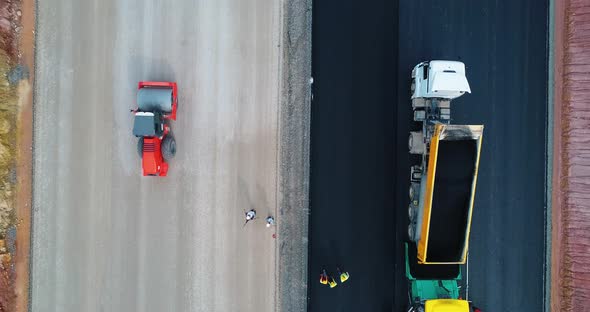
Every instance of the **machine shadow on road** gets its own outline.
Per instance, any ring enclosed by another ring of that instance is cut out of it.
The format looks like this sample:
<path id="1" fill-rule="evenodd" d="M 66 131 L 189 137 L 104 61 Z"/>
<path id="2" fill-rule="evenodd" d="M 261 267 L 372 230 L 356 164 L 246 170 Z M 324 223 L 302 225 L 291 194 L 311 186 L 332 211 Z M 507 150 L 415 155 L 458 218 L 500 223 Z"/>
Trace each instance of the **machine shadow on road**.
<path id="1" fill-rule="evenodd" d="M 132 56 L 127 62 L 127 70 L 128 76 L 126 81 L 132 82 L 147 81 L 176 81 L 180 86 L 182 82 L 178 82 L 176 73 L 168 60 L 161 58 L 154 58 L 142 56 Z"/>

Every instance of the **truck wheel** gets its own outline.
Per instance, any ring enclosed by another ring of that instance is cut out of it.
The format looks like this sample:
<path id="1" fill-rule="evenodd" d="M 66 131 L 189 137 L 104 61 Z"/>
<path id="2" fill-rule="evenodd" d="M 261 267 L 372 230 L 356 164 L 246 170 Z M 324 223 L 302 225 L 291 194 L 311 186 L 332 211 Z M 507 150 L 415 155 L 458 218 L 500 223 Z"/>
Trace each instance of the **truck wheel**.
<path id="1" fill-rule="evenodd" d="M 143 148 L 144 138 L 142 137 L 143 138 L 139 138 L 137 145 L 137 151 L 140 158 L 142 158 L 143 154 Z"/>
<path id="2" fill-rule="evenodd" d="M 411 131 L 409 136 L 408 139 L 408 145 L 409 153 L 418 155 L 420 154 L 424 154 L 425 152 L 424 134 L 420 131 Z"/>
<path id="3" fill-rule="evenodd" d="M 417 215 L 417 207 L 410 203 L 408 207 L 408 216 L 411 223 L 415 222 L 415 219 Z"/>
<path id="4" fill-rule="evenodd" d="M 414 224 L 409 224 L 408 229 L 408 238 L 411 242 L 415 242 L 415 229 L 413 225 Z"/>
<path id="5" fill-rule="evenodd" d="M 408 312 L 424 312 L 424 307 L 422 305 L 414 304 L 408 309 Z"/>
<path id="6" fill-rule="evenodd" d="M 415 182 L 411 182 L 409 189 L 409 196 L 410 202 L 418 201 L 419 200 L 420 190 L 420 183 Z"/>
<path id="7" fill-rule="evenodd" d="M 175 156 L 176 152 L 176 145 L 174 137 L 167 135 L 162 142 L 161 148 L 162 150 L 162 155 L 164 159 L 169 160 L 173 158 Z"/>

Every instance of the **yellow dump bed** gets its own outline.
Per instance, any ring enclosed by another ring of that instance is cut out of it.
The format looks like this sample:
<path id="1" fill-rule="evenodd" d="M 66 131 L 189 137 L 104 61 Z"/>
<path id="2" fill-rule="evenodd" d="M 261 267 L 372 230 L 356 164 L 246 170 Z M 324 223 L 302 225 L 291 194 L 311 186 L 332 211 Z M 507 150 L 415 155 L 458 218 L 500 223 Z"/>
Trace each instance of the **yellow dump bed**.
<path id="1" fill-rule="evenodd" d="M 426 264 L 464 264 L 466 260 L 479 162 L 483 130 L 483 125 L 457 125 L 437 124 L 429 145 L 428 167 L 426 173 L 423 214 L 423 220 L 421 224 L 417 255 L 419 263 Z"/>

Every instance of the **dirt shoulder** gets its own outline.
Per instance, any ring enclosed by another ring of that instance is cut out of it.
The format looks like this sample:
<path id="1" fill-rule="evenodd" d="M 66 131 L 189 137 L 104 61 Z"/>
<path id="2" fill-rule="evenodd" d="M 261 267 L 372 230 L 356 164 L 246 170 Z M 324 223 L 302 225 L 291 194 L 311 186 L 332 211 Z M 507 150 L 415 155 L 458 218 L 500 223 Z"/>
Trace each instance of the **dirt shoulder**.
<path id="1" fill-rule="evenodd" d="M 553 155 L 552 208 L 551 263 L 551 311 L 586 311 L 590 303 L 590 258 L 588 254 L 590 219 L 590 159 L 589 137 L 590 121 L 588 84 L 590 64 L 590 13 L 590 5 L 587 1 L 559 0 L 555 2 L 554 55 L 554 115 L 553 134 L 554 138 Z"/>
<path id="2" fill-rule="evenodd" d="M 0 311 L 28 311 L 28 296 L 31 207 L 31 189 L 32 109 L 32 87 L 33 79 L 35 8 L 34 0 L 5 0 L 0 3 Z"/>
<path id="3" fill-rule="evenodd" d="M 15 312 L 28 312 L 29 295 L 30 261 L 31 224 L 32 194 L 32 157 L 33 103 L 34 63 L 35 11 L 35 0 L 22 0 L 22 14 L 21 25 L 22 29 L 19 38 L 20 63 L 28 70 L 28 76 L 20 81 L 18 88 L 19 104 L 17 147 L 17 182 L 16 211 L 18 222 L 16 237 L 16 254 L 15 261 L 16 269 L 15 292 L 17 297 Z"/>

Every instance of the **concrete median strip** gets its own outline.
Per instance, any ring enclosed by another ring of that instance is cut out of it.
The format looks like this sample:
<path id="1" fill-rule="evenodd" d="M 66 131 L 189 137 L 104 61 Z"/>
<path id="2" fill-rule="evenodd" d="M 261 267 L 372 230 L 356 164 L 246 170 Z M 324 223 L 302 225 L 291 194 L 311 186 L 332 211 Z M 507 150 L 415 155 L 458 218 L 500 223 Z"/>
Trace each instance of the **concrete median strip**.
<path id="1" fill-rule="evenodd" d="M 307 311 L 307 283 L 309 196 L 310 115 L 311 89 L 310 81 L 311 73 L 311 37 L 312 1 L 308 0 L 284 1 L 282 11 L 283 21 L 282 25 L 280 77 L 281 88 L 279 126 L 279 181 L 278 254 L 278 302 L 276 311 Z"/>

